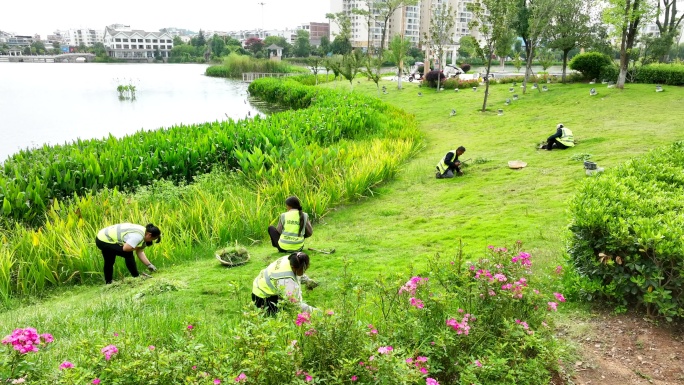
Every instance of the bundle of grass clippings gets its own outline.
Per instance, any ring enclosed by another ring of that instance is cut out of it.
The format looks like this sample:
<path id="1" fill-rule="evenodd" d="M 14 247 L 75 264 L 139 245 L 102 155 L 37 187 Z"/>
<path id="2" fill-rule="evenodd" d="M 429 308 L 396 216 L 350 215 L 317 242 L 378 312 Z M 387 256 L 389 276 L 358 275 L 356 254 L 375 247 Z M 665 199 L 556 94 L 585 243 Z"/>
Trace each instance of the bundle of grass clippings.
<path id="1" fill-rule="evenodd" d="M 220 261 L 222 265 L 233 267 L 243 265 L 249 260 L 250 256 L 248 251 L 244 246 L 240 245 L 236 241 L 234 246 L 227 247 L 219 250 L 216 253 L 216 258 Z"/>

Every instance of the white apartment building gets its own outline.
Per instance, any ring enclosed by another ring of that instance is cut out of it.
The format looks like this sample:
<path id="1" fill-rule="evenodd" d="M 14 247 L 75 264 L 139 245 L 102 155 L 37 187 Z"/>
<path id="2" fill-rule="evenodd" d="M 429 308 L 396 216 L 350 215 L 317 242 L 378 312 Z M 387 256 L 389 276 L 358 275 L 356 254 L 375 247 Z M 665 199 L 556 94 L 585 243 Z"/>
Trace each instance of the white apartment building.
<path id="1" fill-rule="evenodd" d="M 86 28 L 81 28 L 79 29 L 70 29 L 57 31 L 62 38 L 62 44 L 75 47 L 79 46 L 82 44 L 89 47 L 98 42 L 103 42 L 104 32 L 103 30 L 98 30 Z"/>
<path id="2" fill-rule="evenodd" d="M 351 42 L 353 47 L 358 48 L 367 48 L 370 40 L 370 47 L 379 47 L 382 39 L 382 29 L 384 22 L 377 9 L 373 9 L 371 0 L 331 0 L 331 13 L 338 13 L 343 12 L 350 16 L 351 22 Z M 395 35 L 403 35 L 417 45 L 420 39 L 421 13 L 421 8 L 419 4 L 418 6 L 408 6 L 397 9 L 388 22 L 385 40 L 385 47 L 387 47 L 391 38 Z M 370 10 L 373 15 L 370 25 L 370 37 L 368 20 L 366 16 L 357 15 L 352 12 L 354 9 L 367 10 L 369 1 L 371 4 Z M 340 32 L 339 26 L 334 22 L 330 24 L 331 40 Z"/>
<path id="3" fill-rule="evenodd" d="M 127 25 L 116 24 L 105 27 L 104 38 L 104 44 L 109 56 L 119 59 L 151 59 L 155 57 L 155 53 L 158 51 L 162 58 L 169 58 L 173 45 L 173 38 L 169 33 L 155 32 L 147 32 L 140 30 L 133 30 Z"/>

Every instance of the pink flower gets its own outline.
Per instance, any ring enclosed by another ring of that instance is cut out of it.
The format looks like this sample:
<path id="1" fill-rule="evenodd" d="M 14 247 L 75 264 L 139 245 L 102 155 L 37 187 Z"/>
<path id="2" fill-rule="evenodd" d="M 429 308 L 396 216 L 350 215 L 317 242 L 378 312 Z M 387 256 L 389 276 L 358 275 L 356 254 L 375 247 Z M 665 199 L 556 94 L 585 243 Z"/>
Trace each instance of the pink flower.
<path id="1" fill-rule="evenodd" d="M 447 326 L 451 326 L 459 335 L 461 334 L 468 335 L 469 333 L 470 327 L 468 324 L 469 318 L 469 314 L 466 314 L 460 323 L 455 319 L 450 319 L 446 321 Z"/>
<path id="2" fill-rule="evenodd" d="M 148 349 L 151 351 L 154 351 L 155 350 L 155 346 L 151 345 L 149 347 L 148 345 Z"/>
<path id="3" fill-rule="evenodd" d="M 424 305 L 423 301 L 414 297 L 411 297 L 410 300 L 410 304 L 415 307 L 419 309 L 425 308 L 424 307 Z"/>
<path id="4" fill-rule="evenodd" d="M 103 348 L 102 347 L 101 353 L 105 355 L 105 359 L 108 361 L 110 360 L 112 356 L 118 353 L 118 348 L 114 345 L 109 345 Z"/>
<path id="5" fill-rule="evenodd" d="M 426 385 L 440 385 L 437 380 L 436 380 L 432 378 L 427 378 L 426 381 Z"/>
<path id="6" fill-rule="evenodd" d="M 561 274 L 562 272 L 562 267 L 563 266 L 559 265 L 555 268 L 555 273 L 557 274 Z"/>
<path id="7" fill-rule="evenodd" d="M 551 311 L 557 311 L 557 303 L 555 302 L 548 302 L 548 307 L 547 309 Z"/>
<path id="8" fill-rule="evenodd" d="M 306 373 L 305 380 L 307 382 L 309 382 L 313 380 L 312 376 L 311 376 L 307 374 Z"/>
<path id="9" fill-rule="evenodd" d="M 114 337 L 118 337 L 120 335 L 116 332 L 114 332 L 113 335 Z"/>
<path id="10" fill-rule="evenodd" d="M 413 359 L 412 358 L 408 358 L 404 361 L 408 364 L 412 364 L 413 363 Z"/>
<path id="11" fill-rule="evenodd" d="M 387 347 L 382 347 L 378 348 L 378 353 L 383 354 L 385 354 L 393 350 L 393 347 L 391 346 L 385 346 Z"/>
<path id="12" fill-rule="evenodd" d="M 407 292 L 411 294 L 411 295 L 415 295 L 415 293 L 419 285 L 420 285 L 424 282 L 427 282 L 429 278 L 423 278 L 418 276 L 414 276 L 401 287 L 398 294 L 402 294 L 403 292 Z"/>
<path id="13" fill-rule="evenodd" d="M 95 385 L 99 385 L 101 382 L 102 381 L 98 378 L 96 378 L 92 380 L 92 384 Z"/>
<path id="14" fill-rule="evenodd" d="M 428 358 L 424 356 L 419 356 L 416 358 L 416 362 L 427 362 L 428 360 Z"/>
<path id="15" fill-rule="evenodd" d="M 75 367 L 74 366 L 74 364 L 68 361 L 66 361 L 61 364 L 60 363 L 59 369 L 62 370 L 63 370 Z"/>
<path id="16" fill-rule="evenodd" d="M 192 370 L 196 370 L 197 368 L 196 364 L 195 366 L 194 364 L 192 367 Z"/>
<path id="17" fill-rule="evenodd" d="M 247 378 L 247 377 L 244 373 L 240 373 L 235 379 L 235 382 L 246 382 Z"/>
<path id="18" fill-rule="evenodd" d="M 316 330 L 312 328 L 305 332 L 306 337 L 307 336 L 310 336 L 316 333 Z"/>
<path id="19" fill-rule="evenodd" d="M 51 334 L 47 333 L 43 333 L 45 334 L 41 334 L 40 336 L 46 344 L 52 343 L 54 341 L 54 337 Z"/>
<path id="20" fill-rule="evenodd" d="M 194 329 L 194 326 L 190 324 L 187 326 L 188 331 L 189 330 L 190 330 Z"/>
<path id="21" fill-rule="evenodd" d="M 377 328 L 376 330 L 372 324 L 369 324 L 368 327 L 370 330 L 370 331 L 366 333 L 369 335 L 374 335 L 378 334 Z"/>
<path id="22" fill-rule="evenodd" d="M 474 363 L 474 365 L 478 367 L 482 367 L 482 363 L 479 360 L 475 360 Z"/>
<path id="23" fill-rule="evenodd" d="M 333 310 L 329 310 L 325 313 L 329 316 L 331 316 L 335 314 Z"/>
<path id="24" fill-rule="evenodd" d="M 352 383 L 353 382 L 358 380 L 358 377 L 355 375 L 354 374 L 351 378 Z"/>
<path id="25" fill-rule="evenodd" d="M 566 302 L 566 300 L 562 294 L 560 293 L 553 293 L 556 298 L 559 302 Z"/>
<path id="26" fill-rule="evenodd" d="M 306 312 L 302 312 L 304 313 L 299 313 L 297 316 L 295 323 L 298 326 L 300 326 L 305 323 L 310 323 L 310 313 Z"/>
<path id="27" fill-rule="evenodd" d="M 213 384 L 217 385 L 221 383 L 221 380 L 219 379 L 214 379 L 213 382 Z"/>
<path id="28" fill-rule="evenodd" d="M 420 370 L 421 373 L 423 374 L 427 374 L 428 372 L 428 371 L 425 367 L 421 367 Z"/>
<path id="29" fill-rule="evenodd" d="M 516 319 L 515 322 L 523 327 L 524 330 L 526 330 L 530 327 L 529 326 L 525 321 L 522 321 L 518 319 Z"/>

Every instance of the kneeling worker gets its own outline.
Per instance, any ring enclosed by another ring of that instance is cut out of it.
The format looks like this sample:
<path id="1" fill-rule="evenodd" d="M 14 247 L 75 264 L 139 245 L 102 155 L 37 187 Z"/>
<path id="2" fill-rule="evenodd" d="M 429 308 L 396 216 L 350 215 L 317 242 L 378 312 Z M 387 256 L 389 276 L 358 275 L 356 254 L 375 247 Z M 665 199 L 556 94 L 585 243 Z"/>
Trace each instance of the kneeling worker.
<path id="1" fill-rule="evenodd" d="M 296 252 L 286 256 L 282 257 L 276 260 L 263 270 L 259 274 L 253 281 L 252 299 L 257 308 L 266 308 L 268 315 L 275 314 L 278 310 L 277 305 L 280 299 L 286 299 L 299 304 L 302 311 L 307 312 L 311 312 L 316 309 L 303 302 L 301 286 L 300 280 L 310 265 L 310 260 L 307 254 L 303 252 Z"/>
<path id="2" fill-rule="evenodd" d="M 566 149 L 570 147 L 574 147 L 574 140 L 572 131 L 564 126 L 563 124 L 558 124 L 556 133 L 548 138 L 545 146 L 541 148 L 550 151 L 554 148 L 559 149 Z"/>
<path id="3" fill-rule="evenodd" d="M 461 163 L 457 158 L 467 151 L 464 146 L 459 146 L 457 149 L 449 151 L 442 160 L 438 163 L 436 167 L 437 169 L 436 178 L 440 179 L 443 178 L 454 178 L 454 172 L 459 176 L 464 175 L 460 168 Z"/>

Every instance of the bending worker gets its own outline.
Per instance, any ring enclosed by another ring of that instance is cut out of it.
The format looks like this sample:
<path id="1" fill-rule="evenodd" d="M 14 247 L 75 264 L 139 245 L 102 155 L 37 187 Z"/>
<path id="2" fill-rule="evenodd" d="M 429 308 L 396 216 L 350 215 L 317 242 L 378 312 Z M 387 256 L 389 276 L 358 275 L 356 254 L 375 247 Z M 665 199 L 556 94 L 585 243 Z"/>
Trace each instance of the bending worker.
<path id="1" fill-rule="evenodd" d="M 572 131 L 564 126 L 563 124 L 558 124 L 556 133 L 548 138 L 546 146 L 542 146 L 543 149 L 550 151 L 554 148 L 561 149 L 566 149 L 570 147 L 574 147 L 574 140 Z"/>
<path id="2" fill-rule="evenodd" d="M 460 168 L 461 163 L 457 158 L 467 151 L 464 146 L 459 146 L 457 149 L 449 151 L 442 160 L 438 163 L 436 167 L 437 169 L 436 178 L 440 179 L 443 178 L 454 178 L 454 172 L 459 176 L 464 175 Z"/>
<path id="3" fill-rule="evenodd" d="M 316 309 L 303 302 L 300 278 L 306 271 L 310 264 L 310 260 L 307 254 L 303 252 L 296 252 L 286 256 L 282 257 L 273 262 L 266 268 L 260 272 L 253 282 L 252 299 L 257 308 L 266 308 L 268 315 L 275 314 L 278 310 L 277 305 L 280 299 L 286 298 L 294 303 L 298 303 L 303 312 L 311 312 Z"/>
<path id="4" fill-rule="evenodd" d="M 277 227 L 269 226 L 268 232 L 272 242 L 272 246 L 276 248 L 281 252 L 286 252 L 290 253 L 303 250 L 304 244 L 304 239 L 310 237 L 313 233 L 312 226 L 308 218 L 308 214 L 303 212 L 300 200 L 295 196 L 290 196 L 285 200 L 286 212 L 280 215 L 279 221 Z"/>
<path id="5" fill-rule="evenodd" d="M 147 258 L 144 251 L 145 247 L 152 245 L 154 240 L 158 244 L 161 240 L 161 233 L 159 228 L 152 224 L 144 226 L 128 223 L 123 223 L 107 227 L 99 231 L 96 238 L 96 245 L 101 251 L 104 258 L 104 273 L 106 285 L 112 282 L 114 264 L 117 256 L 124 257 L 126 266 L 133 277 L 138 277 L 139 275 L 135 259 L 132 252 L 135 251 L 139 260 L 151 271 L 156 271 L 156 268 Z"/>

